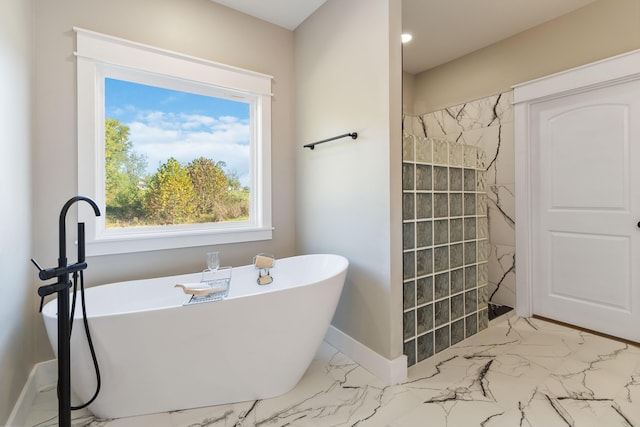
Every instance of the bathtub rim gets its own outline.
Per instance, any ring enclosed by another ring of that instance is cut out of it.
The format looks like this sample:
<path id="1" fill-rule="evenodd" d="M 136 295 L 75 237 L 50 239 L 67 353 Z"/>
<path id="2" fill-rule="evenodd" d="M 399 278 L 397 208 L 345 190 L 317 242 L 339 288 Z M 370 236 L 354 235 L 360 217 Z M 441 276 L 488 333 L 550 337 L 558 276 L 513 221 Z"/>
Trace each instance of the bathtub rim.
<path id="1" fill-rule="evenodd" d="M 348 270 L 349 264 L 349 260 L 342 255 L 329 253 L 314 253 L 310 254 L 304 254 L 287 257 L 276 260 L 276 267 L 280 261 L 300 259 L 325 258 L 338 261 L 340 263 L 336 269 L 326 276 L 316 277 L 314 281 L 308 281 L 304 283 L 289 287 L 271 287 L 267 285 L 259 287 L 260 291 L 252 293 L 240 295 L 232 295 L 220 301 L 215 301 L 206 304 L 213 304 L 240 298 L 246 298 L 264 293 L 270 293 L 283 292 L 294 287 L 299 287 L 310 286 L 322 281 L 331 279 L 339 275 Z M 91 292 L 98 292 L 109 286 L 132 286 L 136 283 L 141 283 L 145 284 L 160 279 L 178 283 L 181 278 L 198 277 L 202 272 L 194 272 L 168 276 L 162 276 L 113 282 L 87 287 L 84 291 Z M 184 304 L 187 299 L 185 294 L 175 293 L 181 297 L 180 301 L 176 298 L 176 303 L 133 310 L 114 311 L 96 314 L 88 313 L 88 319 L 97 318 L 104 318 L 116 316 L 123 316 L 131 314 L 171 309 L 182 307 L 188 308 Z M 57 319 L 57 298 L 54 298 L 44 305 L 41 313 L 44 321 L 46 318 Z M 79 306 L 80 302 L 79 297 L 76 303 L 76 309 L 73 320 L 83 320 L 82 311 Z M 252 264 L 241 265 L 233 268 L 233 270 L 246 269 L 252 269 Z M 73 296 L 73 289 L 69 289 L 71 299 Z"/>

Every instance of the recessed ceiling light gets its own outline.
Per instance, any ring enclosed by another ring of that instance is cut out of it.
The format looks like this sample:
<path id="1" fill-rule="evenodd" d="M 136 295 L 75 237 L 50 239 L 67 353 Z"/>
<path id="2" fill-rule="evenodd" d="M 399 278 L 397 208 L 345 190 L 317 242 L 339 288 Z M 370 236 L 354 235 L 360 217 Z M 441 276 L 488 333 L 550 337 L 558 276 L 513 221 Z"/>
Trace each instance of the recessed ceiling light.
<path id="1" fill-rule="evenodd" d="M 407 33 L 403 34 L 401 36 L 402 43 L 406 43 L 412 40 L 412 35 Z"/>

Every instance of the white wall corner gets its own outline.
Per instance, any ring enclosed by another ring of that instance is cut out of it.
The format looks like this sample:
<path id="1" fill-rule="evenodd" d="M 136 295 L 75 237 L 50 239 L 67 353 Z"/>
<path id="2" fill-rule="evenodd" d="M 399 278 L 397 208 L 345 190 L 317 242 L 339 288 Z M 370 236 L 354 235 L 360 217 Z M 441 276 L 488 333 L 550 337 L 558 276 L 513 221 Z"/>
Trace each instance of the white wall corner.
<path id="1" fill-rule="evenodd" d="M 26 422 L 31 408 L 36 398 L 39 391 L 45 387 L 53 386 L 57 381 L 57 361 L 55 359 L 39 363 L 34 366 L 10 415 L 7 421 L 7 426 L 23 426 Z"/>
<path id="2" fill-rule="evenodd" d="M 387 385 L 392 385 L 399 384 L 406 380 L 407 376 L 407 359 L 406 355 L 402 355 L 392 360 L 387 359 L 330 324 L 325 337 L 325 341 L 331 345 L 368 371 L 380 379 Z"/>
<path id="3" fill-rule="evenodd" d="M 528 114 L 529 116 L 528 106 L 522 103 L 515 103 L 514 108 L 515 134 L 514 156 L 516 173 L 515 177 L 516 205 L 516 279 L 516 312 L 518 316 L 529 317 L 533 315 L 532 306 L 531 261 L 530 257 L 531 251 L 531 188 L 530 163 L 531 157 L 528 138 L 529 133 Z M 520 94 L 517 86 L 514 90 L 514 97 Z"/>

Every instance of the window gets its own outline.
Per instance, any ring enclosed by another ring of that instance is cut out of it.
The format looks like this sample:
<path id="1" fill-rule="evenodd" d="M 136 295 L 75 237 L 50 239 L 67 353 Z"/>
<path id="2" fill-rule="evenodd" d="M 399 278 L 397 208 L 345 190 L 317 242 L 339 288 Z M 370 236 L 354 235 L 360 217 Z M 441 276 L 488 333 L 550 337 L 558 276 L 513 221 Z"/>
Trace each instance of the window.
<path id="1" fill-rule="evenodd" d="M 104 214 L 96 219 L 89 210 L 79 209 L 79 220 L 86 223 L 87 255 L 97 255 L 271 239 L 270 166 L 270 97 L 271 77 L 256 73 L 131 42 L 76 28 L 78 81 L 78 193 L 94 198 Z"/>

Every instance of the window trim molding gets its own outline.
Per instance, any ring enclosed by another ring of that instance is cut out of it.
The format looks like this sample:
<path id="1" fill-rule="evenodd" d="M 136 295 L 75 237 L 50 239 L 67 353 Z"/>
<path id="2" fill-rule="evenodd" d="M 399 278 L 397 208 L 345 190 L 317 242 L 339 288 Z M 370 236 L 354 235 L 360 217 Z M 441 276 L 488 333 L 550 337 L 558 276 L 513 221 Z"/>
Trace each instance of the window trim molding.
<path id="1" fill-rule="evenodd" d="M 271 196 L 271 76 L 122 39 L 75 27 L 77 38 L 77 106 L 78 190 L 80 194 L 93 198 L 101 207 L 103 215 L 97 218 L 89 210 L 79 209 L 78 214 L 79 221 L 85 222 L 86 232 L 87 256 L 159 250 L 197 246 L 267 240 L 272 239 Z M 98 150 L 100 138 L 104 139 L 104 119 L 98 103 L 104 100 L 103 86 L 101 80 L 105 68 L 122 67 L 134 70 L 250 94 L 257 97 L 255 128 L 251 131 L 260 136 L 261 142 L 252 146 L 251 159 L 255 164 L 252 169 L 251 191 L 255 194 L 251 204 L 252 221 L 243 225 L 229 223 L 212 225 L 200 224 L 170 226 L 165 229 L 140 227 L 140 232 L 110 233 L 105 228 L 104 195 L 99 193 L 105 184 L 95 171 L 104 171 L 104 154 Z"/>

